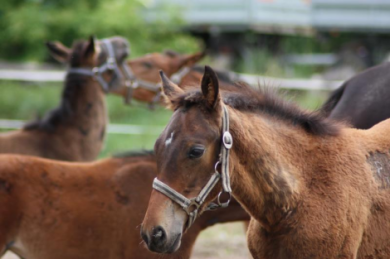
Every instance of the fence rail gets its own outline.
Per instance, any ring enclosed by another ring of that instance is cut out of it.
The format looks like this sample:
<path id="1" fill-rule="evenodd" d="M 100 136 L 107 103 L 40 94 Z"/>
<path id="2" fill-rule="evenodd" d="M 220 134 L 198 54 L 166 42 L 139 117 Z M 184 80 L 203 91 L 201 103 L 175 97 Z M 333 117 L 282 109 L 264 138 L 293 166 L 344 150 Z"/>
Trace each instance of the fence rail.
<path id="1" fill-rule="evenodd" d="M 333 90 L 340 86 L 344 81 L 329 81 L 317 79 L 286 79 L 260 76 L 256 75 L 235 73 L 239 79 L 248 83 L 254 86 L 265 83 L 280 88 L 287 89 L 310 90 Z M 44 71 L 14 70 L 10 70 L 0 69 L 0 80 L 14 80 L 18 81 L 41 82 L 62 82 L 65 76 L 65 72 L 61 71 Z"/>
<path id="2" fill-rule="evenodd" d="M 127 125 L 119 124 L 109 124 L 108 127 L 107 132 L 110 134 L 116 134 L 139 135 L 156 135 L 160 134 L 163 130 L 164 128 L 161 126 L 149 126 L 131 125 L 125 124 Z M 19 120 L 0 119 L 0 129 L 18 129 L 22 128 L 25 124 L 27 122 L 20 120 Z"/>

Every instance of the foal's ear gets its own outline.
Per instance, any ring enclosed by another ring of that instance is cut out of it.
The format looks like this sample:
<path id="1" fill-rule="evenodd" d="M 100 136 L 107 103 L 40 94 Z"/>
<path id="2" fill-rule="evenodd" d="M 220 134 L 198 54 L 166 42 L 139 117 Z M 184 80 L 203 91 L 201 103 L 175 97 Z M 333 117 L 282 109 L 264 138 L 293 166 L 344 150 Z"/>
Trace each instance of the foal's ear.
<path id="1" fill-rule="evenodd" d="M 178 86 L 174 83 L 167 77 L 166 76 L 162 70 L 160 70 L 160 75 L 162 83 L 162 88 L 165 95 L 166 96 L 167 96 L 169 100 L 171 100 L 175 97 L 185 92 Z"/>
<path id="2" fill-rule="evenodd" d="M 45 43 L 52 57 L 61 63 L 67 63 L 69 60 L 70 55 L 72 51 L 61 43 L 57 41 L 55 42 L 51 42 L 49 41 Z"/>
<path id="3" fill-rule="evenodd" d="M 95 36 L 90 36 L 89 41 L 87 45 L 86 49 L 84 53 L 84 57 L 86 58 L 91 57 L 96 53 L 96 41 Z"/>
<path id="4" fill-rule="evenodd" d="M 219 84 L 218 79 L 216 74 L 212 68 L 208 66 L 205 66 L 205 71 L 202 79 L 201 86 L 202 92 L 204 97 L 206 101 L 206 103 L 209 109 L 214 109 L 220 99 L 219 92 Z"/>

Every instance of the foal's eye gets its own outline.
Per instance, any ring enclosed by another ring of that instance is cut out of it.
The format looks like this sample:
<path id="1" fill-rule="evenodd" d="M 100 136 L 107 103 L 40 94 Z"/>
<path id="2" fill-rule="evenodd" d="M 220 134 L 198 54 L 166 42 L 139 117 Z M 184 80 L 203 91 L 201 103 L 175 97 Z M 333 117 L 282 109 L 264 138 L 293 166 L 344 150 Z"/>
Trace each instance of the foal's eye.
<path id="1" fill-rule="evenodd" d="M 192 159 L 201 157 L 204 153 L 205 152 L 205 148 L 201 146 L 195 146 L 191 148 L 189 152 L 188 157 Z"/>

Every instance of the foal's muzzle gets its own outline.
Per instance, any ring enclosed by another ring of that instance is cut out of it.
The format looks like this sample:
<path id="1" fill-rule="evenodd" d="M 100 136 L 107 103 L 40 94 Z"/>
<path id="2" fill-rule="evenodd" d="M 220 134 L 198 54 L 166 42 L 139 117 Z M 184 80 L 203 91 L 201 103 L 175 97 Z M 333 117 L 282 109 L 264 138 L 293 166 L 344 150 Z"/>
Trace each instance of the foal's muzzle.
<path id="1" fill-rule="evenodd" d="M 154 228 L 153 229 L 150 235 L 141 229 L 141 236 L 143 240 L 148 247 L 148 249 L 154 252 L 159 253 L 172 253 L 176 251 L 179 247 L 181 242 L 181 238 L 182 234 L 180 233 L 176 234 L 169 240 L 168 241 L 167 234 L 164 228 L 160 226 L 158 226 Z"/>

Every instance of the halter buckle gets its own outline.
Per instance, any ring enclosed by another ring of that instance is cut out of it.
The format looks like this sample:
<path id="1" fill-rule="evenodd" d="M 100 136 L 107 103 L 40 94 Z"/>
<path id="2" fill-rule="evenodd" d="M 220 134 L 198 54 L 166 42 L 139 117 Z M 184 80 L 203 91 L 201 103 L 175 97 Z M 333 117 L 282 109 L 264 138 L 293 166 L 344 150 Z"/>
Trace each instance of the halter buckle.
<path id="1" fill-rule="evenodd" d="M 223 143 L 226 149 L 230 149 L 231 148 L 233 144 L 233 140 L 232 136 L 229 131 L 225 131 L 222 138 Z"/>

